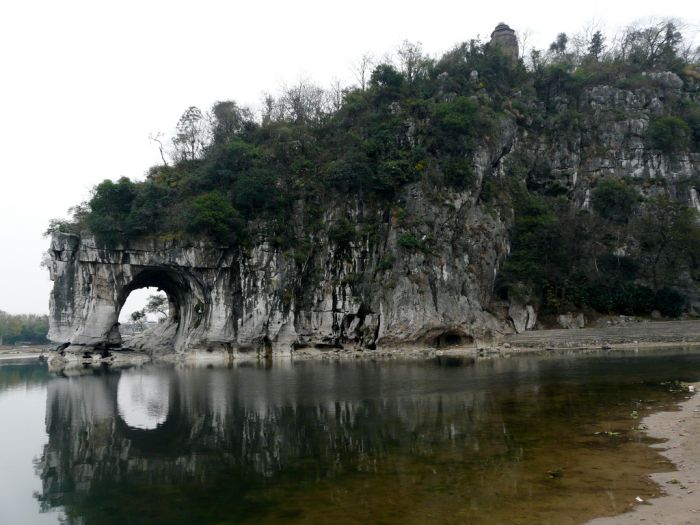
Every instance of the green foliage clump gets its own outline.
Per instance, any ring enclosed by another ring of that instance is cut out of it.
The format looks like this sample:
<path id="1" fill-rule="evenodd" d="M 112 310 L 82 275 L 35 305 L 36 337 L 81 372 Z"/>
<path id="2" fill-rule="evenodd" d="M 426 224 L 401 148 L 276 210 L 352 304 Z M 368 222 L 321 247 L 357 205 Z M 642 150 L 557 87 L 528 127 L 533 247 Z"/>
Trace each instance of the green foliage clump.
<path id="1" fill-rule="evenodd" d="M 650 287 L 620 280 L 605 280 L 607 281 L 590 284 L 583 289 L 583 299 L 582 304 L 588 306 L 601 313 L 617 313 L 627 315 L 649 315 L 655 307 L 656 300 L 654 291 Z"/>
<path id="2" fill-rule="evenodd" d="M 355 226 L 345 218 L 340 218 L 332 225 L 328 233 L 329 240 L 337 245 L 341 250 L 349 248 L 352 242 L 354 242 L 357 236 Z"/>
<path id="3" fill-rule="evenodd" d="M 671 154 L 685 150 L 689 147 L 690 127 L 682 118 L 675 116 L 667 116 L 653 119 L 650 123 L 647 133 L 647 137 L 651 146 L 652 147 L 659 150 L 665 154 Z"/>
<path id="4" fill-rule="evenodd" d="M 91 212 L 86 219 L 87 225 L 97 238 L 107 243 L 112 244 L 119 242 L 125 234 L 128 234 L 131 206 L 136 196 L 135 184 L 125 177 L 121 177 L 116 183 L 106 179 L 96 187 L 90 203 Z"/>
<path id="5" fill-rule="evenodd" d="M 472 99 L 462 96 L 450 101 L 436 104 L 433 113 L 433 133 L 444 149 L 453 149 L 458 148 L 462 145 L 461 141 L 465 138 L 470 138 L 481 132 L 482 124 L 479 118 L 478 105 Z"/>
<path id="6" fill-rule="evenodd" d="M 242 223 L 240 219 L 240 215 L 227 198 L 219 192 L 215 191 L 199 195 L 193 198 L 186 213 L 187 232 L 194 234 L 207 236 L 221 243 L 229 243 L 235 241 L 242 228 Z"/>
<path id="7" fill-rule="evenodd" d="M 378 262 L 376 270 L 379 272 L 383 272 L 392 269 L 396 259 L 394 256 L 385 256 Z"/>
<path id="8" fill-rule="evenodd" d="M 582 90 L 582 83 L 580 77 L 574 76 L 566 65 L 555 63 L 539 71 L 535 79 L 534 86 L 539 98 L 544 102 L 546 107 L 550 110 L 554 109 L 560 97 L 567 96 L 577 100 Z"/>
<path id="9" fill-rule="evenodd" d="M 236 181 L 233 185 L 233 190 L 235 205 L 243 214 L 247 218 L 253 218 L 263 210 L 276 209 L 279 197 L 276 182 L 275 174 L 269 169 L 261 167 L 258 167 L 241 172 Z"/>
<path id="10" fill-rule="evenodd" d="M 80 232 L 76 227 L 75 223 L 68 219 L 51 219 L 47 228 L 44 233 L 45 236 L 48 236 L 54 233 L 72 233 L 76 234 Z"/>
<path id="11" fill-rule="evenodd" d="M 700 150 L 700 103 L 687 100 L 682 102 L 680 113 L 681 118 L 686 122 L 690 131 L 690 138 L 689 136 L 690 147 L 696 151 Z"/>
<path id="12" fill-rule="evenodd" d="M 548 278 L 553 276 L 553 268 L 559 266 L 557 259 L 562 254 L 560 239 L 561 229 L 559 220 L 545 199 L 528 193 L 524 188 L 517 187 L 513 200 L 515 216 L 511 234 L 511 252 L 500 273 L 498 286 L 502 294 L 505 289 L 517 290 L 525 288 L 527 295 L 541 295 Z"/>
<path id="13" fill-rule="evenodd" d="M 397 241 L 398 245 L 404 248 L 409 250 L 413 250 L 422 251 L 424 248 L 423 243 L 419 240 L 412 234 L 408 232 L 405 232 L 398 236 Z"/>
<path id="14" fill-rule="evenodd" d="M 651 77 L 642 73 L 635 73 L 622 76 L 614 81 L 614 86 L 621 89 L 636 90 L 644 88 L 651 89 L 656 87 L 656 81 Z"/>
<path id="15" fill-rule="evenodd" d="M 13 344 L 18 343 L 43 344 L 48 342 L 46 337 L 48 330 L 48 317 L 45 315 L 34 315 L 30 314 L 20 315 L 12 315 L 0 310 L 0 344 Z"/>
<path id="16" fill-rule="evenodd" d="M 445 176 L 445 183 L 449 186 L 461 190 L 471 188 L 476 184 L 476 177 L 473 170 L 471 161 L 465 158 L 459 157 L 445 159 L 442 164 L 442 168 Z"/>
<path id="17" fill-rule="evenodd" d="M 652 197 L 636 212 L 637 194 L 618 179 L 600 182 L 594 206 L 598 216 L 583 213 L 572 218 L 569 206 L 556 199 L 534 196 L 518 185 L 510 188 L 515 214 L 511 237 L 511 252 L 498 275 L 497 290 L 503 297 L 516 297 L 539 303 L 543 313 L 559 313 L 578 308 L 589 308 L 601 313 L 618 313 L 632 315 L 647 315 L 656 309 L 668 316 L 679 316 L 686 306 L 685 297 L 675 287 L 686 274 L 698 278 L 700 263 L 696 255 L 700 250 L 700 227 L 694 210 L 676 201 L 663 197 Z"/>
<path id="18" fill-rule="evenodd" d="M 639 199 L 637 192 L 626 184 L 624 180 L 618 179 L 605 179 L 596 186 L 591 195 L 591 204 L 595 212 L 604 218 L 612 221 L 621 223 L 626 222 L 631 218 L 633 210 Z"/>
<path id="19" fill-rule="evenodd" d="M 672 286 L 684 270 L 696 275 L 698 263 L 696 254 L 700 252 L 700 228 L 696 211 L 670 198 L 659 196 L 651 199 L 646 203 L 644 211 L 631 225 L 632 229 L 631 233 L 638 246 L 638 257 L 643 276 L 651 282 L 654 287 Z"/>
<path id="20" fill-rule="evenodd" d="M 404 78 L 396 68 L 389 64 L 381 64 L 371 73 L 370 84 L 380 91 L 379 96 L 385 100 L 390 100 L 398 97 L 404 82 Z"/>
<path id="21" fill-rule="evenodd" d="M 669 288 L 662 288 L 656 292 L 655 303 L 655 307 L 659 310 L 661 314 L 670 317 L 678 317 L 682 314 L 686 307 L 687 299 L 682 293 L 677 290 Z"/>

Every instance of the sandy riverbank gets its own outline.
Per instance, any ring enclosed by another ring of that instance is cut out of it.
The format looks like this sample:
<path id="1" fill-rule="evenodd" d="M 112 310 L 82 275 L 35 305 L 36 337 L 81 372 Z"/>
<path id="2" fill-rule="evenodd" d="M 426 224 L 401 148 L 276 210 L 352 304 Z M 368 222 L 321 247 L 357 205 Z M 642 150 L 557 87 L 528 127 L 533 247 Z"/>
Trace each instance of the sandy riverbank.
<path id="1" fill-rule="evenodd" d="M 629 525 L 633 524 L 672 525 L 700 524 L 700 397 L 697 393 L 680 404 L 679 411 L 666 411 L 653 414 L 644 419 L 643 423 L 648 426 L 648 436 L 665 440 L 654 446 L 662 450 L 661 454 L 673 462 L 678 471 L 650 474 L 650 478 L 660 486 L 666 495 L 644 502 L 630 502 L 630 505 L 636 505 L 631 511 L 621 515 L 595 519 L 585 525 Z M 696 392 L 700 387 L 700 382 L 694 385 Z"/>
<path id="2" fill-rule="evenodd" d="M 0 346 L 0 361 L 9 360 L 38 358 L 41 356 L 48 356 L 50 348 L 42 346 Z"/>

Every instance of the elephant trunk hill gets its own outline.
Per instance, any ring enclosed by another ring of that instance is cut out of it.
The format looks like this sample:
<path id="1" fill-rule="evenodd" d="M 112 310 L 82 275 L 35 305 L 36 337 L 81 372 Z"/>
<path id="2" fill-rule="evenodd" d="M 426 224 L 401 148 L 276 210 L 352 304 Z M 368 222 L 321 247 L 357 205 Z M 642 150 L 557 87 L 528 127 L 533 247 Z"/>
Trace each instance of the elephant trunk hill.
<path id="1" fill-rule="evenodd" d="M 424 57 L 417 48 L 401 68 L 378 64 L 366 86 L 345 90 L 338 104 L 297 103 L 292 89 L 269 101 L 260 121 L 232 102 L 216 103 L 200 143 L 185 140 L 204 120 L 196 107 L 183 114 L 174 143 L 179 148 L 173 162 L 152 168 L 145 181 L 104 181 L 71 221 L 52 223 L 49 267 L 52 280 L 49 339 L 80 350 L 126 347 L 169 355 L 200 351 L 260 355 L 288 354 L 302 348 L 350 348 L 371 351 L 381 347 L 480 345 L 499 341 L 504 335 L 556 323 L 556 319 L 591 319 L 607 313 L 675 317 L 697 312 L 700 235 L 698 224 L 700 173 L 700 69 L 676 51 L 671 31 L 666 55 L 632 55 L 629 49 L 567 54 L 565 41 L 525 67 L 517 55 L 511 28 L 500 23 L 491 43 L 464 43 L 437 60 Z M 169 315 L 159 324 L 123 343 L 117 318 L 131 290 L 155 285 L 168 295 Z M 305 95 L 322 95 L 307 85 L 298 86 Z"/>

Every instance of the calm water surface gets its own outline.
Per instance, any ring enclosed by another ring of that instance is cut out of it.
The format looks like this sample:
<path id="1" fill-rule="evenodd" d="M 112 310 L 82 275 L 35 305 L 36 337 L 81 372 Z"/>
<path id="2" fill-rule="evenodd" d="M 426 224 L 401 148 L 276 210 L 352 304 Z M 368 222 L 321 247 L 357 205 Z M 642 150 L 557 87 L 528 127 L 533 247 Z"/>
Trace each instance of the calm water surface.
<path id="1" fill-rule="evenodd" d="M 151 366 L 121 370 L 102 370 L 67 376 L 50 374 L 42 364 L 0 364 L 0 524 L 232 524 L 236 523 L 533 524 L 578 524 L 595 515 L 620 513 L 630 507 L 636 496 L 651 497 L 659 490 L 647 481 L 647 473 L 670 468 L 637 429 L 644 414 L 668 406 L 681 397 L 670 381 L 700 380 L 700 354 L 680 349 L 636 354 L 512 358 L 472 363 L 449 360 L 430 362 L 309 362 L 213 368 Z"/>

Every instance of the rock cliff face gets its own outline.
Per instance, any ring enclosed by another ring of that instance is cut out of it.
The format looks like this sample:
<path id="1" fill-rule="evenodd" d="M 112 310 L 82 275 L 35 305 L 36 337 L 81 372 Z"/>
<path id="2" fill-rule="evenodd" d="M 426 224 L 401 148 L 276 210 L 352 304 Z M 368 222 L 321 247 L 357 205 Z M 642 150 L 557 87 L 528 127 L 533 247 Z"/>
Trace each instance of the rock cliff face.
<path id="1" fill-rule="evenodd" d="M 384 345 L 422 344 L 434 346 L 489 342 L 508 332 L 532 329 L 536 322 L 536 311 L 531 304 L 501 304 L 493 300 L 493 286 L 499 268 L 509 251 L 508 229 L 510 213 L 481 203 L 479 196 L 489 178 L 520 177 L 531 190 L 567 195 L 575 207 L 588 208 L 591 189 L 598 178 L 627 176 L 639 182 L 641 192 L 654 192 L 654 180 L 670 180 L 678 198 L 700 207 L 692 182 L 700 175 L 700 159 L 697 154 L 681 153 L 670 157 L 650 149 L 643 139 L 651 118 L 662 114 L 666 100 L 683 97 L 681 80 L 671 72 L 654 76 L 654 86 L 630 91 L 603 85 L 586 89 L 575 108 L 567 98 L 551 100 L 554 109 L 531 107 L 525 116 L 516 110 L 500 118 L 497 131 L 471 159 L 476 181 L 471 190 L 434 192 L 423 182 L 404 186 L 391 209 L 358 201 L 327 203 L 322 221 L 326 226 L 342 219 L 354 224 L 372 224 L 363 241 L 343 242 L 327 228 L 307 233 L 310 249 L 303 258 L 277 249 L 263 236 L 249 248 L 226 249 L 203 243 L 176 241 L 144 241 L 111 249 L 99 248 L 90 235 L 53 234 L 50 269 L 54 287 L 51 297 L 50 340 L 76 347 L 118 347 L 121 343 L 117 316 L 131 290 L 154 285 L 167 292 L 171 316 L 157 332 L 131 345 L 160 352 L 219 351 L 233 353 L 288 353 L 303 347 L 329 348 L 345 346 L 371 350 Z M 406 238 L 402 216 L 419 217 Z"/>
<path id="2" fill-rule="evenodd" d="M 405 187 L 398 200 L 404 213 L 421 216 L 424 221 L 415 247 L 400 241 L 394 214 L 356 204 L 328 209 L 324 222 L 331 222 L 341 210 L 353 222 L 371 215 L 374 220 L 373 242 L 344 244 L 331 239 L 326 231 L 310 234 L 311 252 L 301 261 L 262 242 L 248 250 L 225 250 L 203 244 L 150 241 L 110 250 L 99 249 L 92 238 L 55 233 L 51 243 L 51 277 L 55 283 L 51 299 L 50 340 L 77 346 L 118 346 L 121 341 L 116 320 L 130 291 L 153 285 L 167 292 L 170 304 L 169 328 L 156 337 L 140 342 L 145 348 L 168 347 L 177 352 L 189 350 L 224 350 L 232 352 L 287 353 L 306 346 L 325 348 L 349 345 L 372 350 L 379 345 L 415 343 L 438 345 L 489 340 L 508 327 L 487 309 L 498 267 L 507 252 L 506 224 L 496 215 L 487 213 L 476 202 L 476 192 L 454 192 L 437 201 L 418 184 Z M 514 122 L 503 120 L 499 142 L 481 151 L 474 160 L 479 181 L 492 175 L 504 151 L 511 149 L 515 130 Z"/>
<path id="3" fill-rule="evenodd" d="M 530 189 L 566 195 L 579 207 L 588 208 L 591 189 L 599 179 L 606 177 L 626 177 L 637 183 L 643 195 L 653 193 L 657 182 L 666 181 L 679 199 L 697 207 L 697 198 L 693 187 L 700 172 L 700 157 L 699 153 L 679 152 L 669 155 L 650 148 L 646 136 L 650 121 L 655 117 L 664 116 L 673 103 L 682 100 L 693 100 L 693 95 L 682 90 L 683 82 L 674 72 L 645 74 L 651 85 L 633 90 L 604 85 L 587 88 L 576 101 L 566 97 L 555 98 L 550 103 L 554 108 L 546 111 L 543 107 L 532 107 L 529 115 L 522 116 L 526 124 L 520 128 L 518 146 L 511 153 L 506 169 L 521 171 Z"/>

